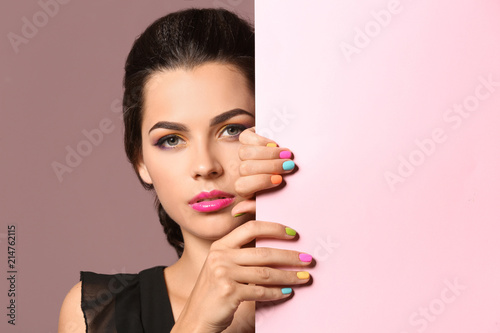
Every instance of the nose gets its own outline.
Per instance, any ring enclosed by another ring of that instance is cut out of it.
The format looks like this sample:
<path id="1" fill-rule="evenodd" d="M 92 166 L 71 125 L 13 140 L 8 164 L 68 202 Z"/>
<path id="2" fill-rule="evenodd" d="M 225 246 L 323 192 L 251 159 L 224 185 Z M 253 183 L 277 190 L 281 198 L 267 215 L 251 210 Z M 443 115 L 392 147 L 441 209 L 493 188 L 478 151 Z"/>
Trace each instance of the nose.
<path id="1" fill-rule="evenodd" d="M 203 145 L 199 144 L 197 148 L 192 151 L 192 176 L 194 179 L 201 178 L 206 178 L 211 179 L 219 177 L 222 175 L 223 171 L 222 165 L 220 163 L 218 158 L 212 148 L 207 145 Z"/>

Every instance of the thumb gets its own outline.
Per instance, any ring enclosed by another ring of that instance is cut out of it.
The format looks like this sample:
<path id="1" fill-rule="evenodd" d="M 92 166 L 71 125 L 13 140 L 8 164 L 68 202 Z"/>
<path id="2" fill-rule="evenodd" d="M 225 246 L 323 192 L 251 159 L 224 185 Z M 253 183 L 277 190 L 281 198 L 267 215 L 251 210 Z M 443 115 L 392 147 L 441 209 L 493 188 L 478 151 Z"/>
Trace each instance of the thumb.
<path id="1" fill-rule="evenodd" d="M 231 212 L 232 216 L 234 216 L 238 214 L 247 213 L 251 213 L 255 214 L 256 210 L 256 203 L 255 199 L 251 199 L 249 200 L 245 200 L 241 202 L 234 206 Z"/>

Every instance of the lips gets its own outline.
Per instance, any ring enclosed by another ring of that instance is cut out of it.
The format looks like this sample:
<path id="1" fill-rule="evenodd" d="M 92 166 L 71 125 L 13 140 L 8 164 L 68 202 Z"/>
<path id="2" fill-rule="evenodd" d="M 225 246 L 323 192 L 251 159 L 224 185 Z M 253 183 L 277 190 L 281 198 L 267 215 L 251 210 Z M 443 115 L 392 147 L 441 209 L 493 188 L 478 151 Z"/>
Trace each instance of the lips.
<path id="1" fill-rule="evenodd" d="M 224 208 L 228 206 L 233 203 L 234 199 L 234 195 L 221 191 L 217 190 L 213 190 L 209 192 L 202 192 L 194 197 L 189 201 L 189 205 L 195 210 L 202 212 L 211 212 L 219 210 Z"/>

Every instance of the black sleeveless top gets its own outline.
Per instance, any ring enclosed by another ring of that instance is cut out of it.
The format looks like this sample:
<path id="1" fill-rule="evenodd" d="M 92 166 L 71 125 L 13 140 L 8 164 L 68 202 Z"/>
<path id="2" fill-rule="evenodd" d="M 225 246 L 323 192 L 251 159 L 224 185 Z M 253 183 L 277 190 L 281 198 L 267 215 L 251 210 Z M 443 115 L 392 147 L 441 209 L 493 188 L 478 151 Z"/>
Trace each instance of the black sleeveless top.
<path id="1" fill-rule="evenodd" d="M 82 271 L 80 277 L 82 284 L 82 300 L 81 305 L 85 318 L 88 333 L 143 333 L 170 332 L 174 324 L 174 319 L 164 277 L 164 266 L 156 266 L 142 271 L 137 274 L 115 274 L 111 275 Z"/>

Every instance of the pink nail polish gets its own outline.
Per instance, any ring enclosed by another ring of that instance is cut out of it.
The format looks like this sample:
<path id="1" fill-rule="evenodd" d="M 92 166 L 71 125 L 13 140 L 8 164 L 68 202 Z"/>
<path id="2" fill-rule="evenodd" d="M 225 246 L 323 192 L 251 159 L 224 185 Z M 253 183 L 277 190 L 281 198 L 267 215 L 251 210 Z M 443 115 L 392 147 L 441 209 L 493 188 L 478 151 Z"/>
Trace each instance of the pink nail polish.
<path id="1" fill-rule="evenodd" d="M 302 254 L 299 254 L 299 259 L 303 262 L 311 262 L 312 260 L 312 256 L 308 254 L 304 253 L 300 253 Z"/>
<path id="2" fill-rule="evenodd" d="M 291 157 L 291 152 L 289 151 L 281 151 L 279 155 L 280 158 L 283 159 L 290 159 Z"/>

